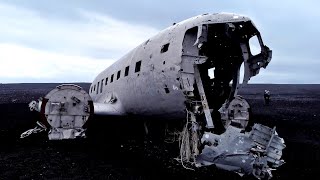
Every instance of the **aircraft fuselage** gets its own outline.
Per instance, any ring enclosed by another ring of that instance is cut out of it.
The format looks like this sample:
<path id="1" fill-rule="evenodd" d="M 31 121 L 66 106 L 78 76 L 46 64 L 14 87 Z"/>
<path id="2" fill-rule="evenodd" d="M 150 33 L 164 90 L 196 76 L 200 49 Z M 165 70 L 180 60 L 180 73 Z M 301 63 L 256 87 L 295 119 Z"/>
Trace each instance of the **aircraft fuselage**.
<path id="1" fill-rule="evenodd" d="M 218 109 L 229 97 L 233 97 L 236 93 L 239 78 L 238 74 L 241 64 L 252 56 L 250 53 L 249 40 L 252 36 L 258 35 L 261 40 L 259 33 L 251 22 L 249 18 L 242 16 L 231 14 L 204 14 L 178 23 L 162 31 L 155 36 L 149 39 L 131 51 L 102 72 L 95 78 L 90 88 L 90 95 L 95 103 L 95 114 L 110 114 L 110 108 L 117 114 L 127 114 L 160 117 L 168 119 L 185 118 L 186 103 L 194 98 L 199 101 L 201 100 L 195 78 L 195 67 L 197 66 L 201 77 L 209 109 Z M 215 68 L 214 74 L 215 78 L 208 79 L 208 69 Z M 233 80 L 233 87 L 228 86 L 231 80 Z M 109 109 L 104 112 L 103 108 Z M 262 40 L 260 45 L 263 46 Z"/>

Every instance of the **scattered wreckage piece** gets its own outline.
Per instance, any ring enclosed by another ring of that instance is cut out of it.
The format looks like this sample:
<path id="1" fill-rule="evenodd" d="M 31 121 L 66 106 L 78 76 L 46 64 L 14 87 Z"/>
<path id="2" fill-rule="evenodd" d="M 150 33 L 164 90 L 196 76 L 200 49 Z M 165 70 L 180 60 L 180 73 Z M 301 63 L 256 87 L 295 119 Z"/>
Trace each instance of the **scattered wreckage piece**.
<path id="1" fill-rule="evenodd" d="M 238 95 L 230 102 L 225 102 L 219 110 L 225 130 L 222 134 L 213 133 L 205 130 L 202 136 L 198 132 L 199 127 L 196 121 L 194 112 L 188 112 L 187 120 L 187 124 L 189 124 L 189 130 L 186 130 L 188 126 L 185 127 L 181 134 L 180 149 L 180 157 L 182 164 L 185 168 L 190 169 L 183 164 L 183 162 L 191 162 L 197 167 L 214 165 L 218 168 L 235 172 L 242 176 L 245 175 L 252 175 L 259 179 L 268 179 L 272 177 L 271 171 L 285 163 L 281 159 L 282 151 L 285 147 L 284 140 L 278 136 L 275 128 L 270 128 L 261 124 L 254 124 L 250 131 L 248 132 L 249 121 L 250 117 L 250 106 L 246 100 Z M 193 137 L 202 137 L 199 144 L 195 144 Z M 201 145 L 204 149 L 199 149 Z"/>
<path id="2" fill-rule="evenodd" d="M 214 164 L 218 168 L 230 171 L 233 171 L 241 175 L 247 174 L 248 175 L 252 174 L 259 179 L 270 178 L 272 177 L 271 170 L 281 165 L 285 162 L 280 159 L 282 155 L 282 151 L 285 147 L 284 140 L 278 136 L 274 128 L 272 129 L 266 126 L 259 124 L 255 124 L 250 132 L 243 132 L 243 129 L 232 126 L 228 126 L 227 130 L 223 134 L 219 135 L 207 132 L 203 136 L 200 143 L 206 144 L 201 154 L 197 157 L 196 164 L 197 167 L 205 166 Z"/>
<path id="3" fill-rule="evenodd" d="M 20 135 L 20 138 L 24 138 L 30 136 L 32 134 L 34 134 L 42 132 L 47 130 L 46 126 L 44 126 L 41 122 L 37 121 L 36 123 L 37 123 L 36 127 L 32 129 L 30 129 L 24 132 Z"/>

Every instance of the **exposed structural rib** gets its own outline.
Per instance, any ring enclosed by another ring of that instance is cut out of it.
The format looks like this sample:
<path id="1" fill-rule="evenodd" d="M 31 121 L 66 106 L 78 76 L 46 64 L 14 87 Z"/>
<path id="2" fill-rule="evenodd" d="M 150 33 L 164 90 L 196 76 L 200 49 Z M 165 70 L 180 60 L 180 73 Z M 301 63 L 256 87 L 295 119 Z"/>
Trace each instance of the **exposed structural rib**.
<path id="1" fill-rule="evenodd" d="M 208 103 L 204 90 L 202 82 L 200 75 L 199 70 L 196 64 L 194 67 L 194 71 L 195 79 L 198 89 L 200 97 L 201 97 L 201 101 L 204 113 L 205 113 L 206 121 L 206 128 L 211 129 L 215 128 L 214 127 L 213 121 L 211 115 L 211 114 Z"/>

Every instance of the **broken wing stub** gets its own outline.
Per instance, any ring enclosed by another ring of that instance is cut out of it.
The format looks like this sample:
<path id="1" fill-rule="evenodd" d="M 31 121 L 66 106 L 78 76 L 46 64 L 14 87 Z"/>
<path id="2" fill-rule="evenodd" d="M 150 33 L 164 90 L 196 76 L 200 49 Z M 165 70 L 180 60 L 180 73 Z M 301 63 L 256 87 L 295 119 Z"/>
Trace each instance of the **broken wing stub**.
<path id="1" fill-rule="evenodd" d="M 266 126 L 259 124 L 255 124 L 250 132 L 241 133 L 242 129 L 237 127 L 229 126 L 223 134 L 219 135 L 207 132 L 202 136 L 201 142 L 206 144 L 201 154 L 197 157 L 196 164 L 197 167 L 210 165 L 214 165 L 218 168 L 230 171 L 234 171 L 240 175 L 252 175 L 259 179 L 268 178 L 268 179 L 272 177 L 271 170 L 282 165 L 284 161 L 280 159 L 282 155 L 282 151 L 285 147 L 284 140 L 280 138 L 274 128 L 272 129 Z"/>

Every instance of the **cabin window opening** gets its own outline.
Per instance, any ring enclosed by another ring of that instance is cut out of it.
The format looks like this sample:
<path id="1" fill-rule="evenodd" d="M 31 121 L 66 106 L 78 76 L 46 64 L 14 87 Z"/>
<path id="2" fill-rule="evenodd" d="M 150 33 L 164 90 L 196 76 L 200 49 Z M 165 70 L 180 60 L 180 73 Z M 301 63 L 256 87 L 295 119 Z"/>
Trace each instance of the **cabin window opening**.
<path id="1" fill-rule="evenodd" d="M 96 85 L 94 85 L 94 92 L 96 89 Z"/>
<path id="2" fill-rule="evenodd" d="M 137 61 L 139 62 L 136 62 L 135 71 L 136 72 L 140 72 L 141 66 L 141 61 Z"/>
<path id="3" fill-rule="evenodd" d="M 119 79 L 121 74 L 121 70 L 120 69 L 117 73 L 117 81 Z"/>
<path id="4" fill-rule="evenodd" d="M 108 78 L 107 76 L 105 83 L 106 86 L 108 82 Z"/>
<path id="5" fill-rule="evenodd" d="M 98 81 L 96 94 L 98 94 L 99 90 L 100 81 L 99 83 Z"/>
<path id="6" fill-rule="evenodd" d="M 102 79 L 101 82 L 100 93 L 104 92 L 103 91 L 103 85 L 104 79 Z"/>
<path id="7" fill-rule="evenodd" d="M 258 38 L 255 34 L 255 36 L 251 37 L 249 40 L 250 53 L 254 56 L 259 54 L 261 51 L 261 49 Z"/>
<path id="8" fill-rule="evenodd" d="M 114 82 L 113 81 L 114 74 L 111 75 L 110 83 Z"/>
<path id="9" fill-rule="evenodd" d="M 93 86 L 91 86 L 91 88 L 90 92 L 92 93 L 93 89 Z"/>
<path id="10" fill-rule="evenodd" d="M 128 76 L 129 72 L 129 67 L 128 65 L 125 69 L 125 73 L 124 76 Z"/>
<path id="11" fill-rule="evenodd" d="M 171 43 L 168 43 L 164 45 L 161 47 L 161 53 L 167 52 L 169 47 L 169 44 Z"/>

